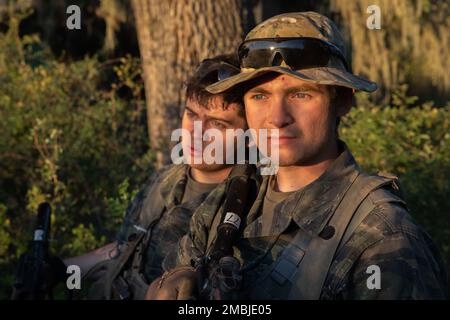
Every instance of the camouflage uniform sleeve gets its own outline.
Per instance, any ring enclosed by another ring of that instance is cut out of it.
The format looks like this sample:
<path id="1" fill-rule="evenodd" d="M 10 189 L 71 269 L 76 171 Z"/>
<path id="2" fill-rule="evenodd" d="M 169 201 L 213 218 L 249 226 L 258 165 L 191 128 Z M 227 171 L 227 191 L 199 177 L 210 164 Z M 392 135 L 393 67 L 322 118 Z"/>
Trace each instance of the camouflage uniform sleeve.
<path id="1" fill-rule="evenodd" d="M 384 230 L 384 236 L 377 242 L 367 248 L 356 261 L 349 275 L 348 287 L 343 294 L 343 299 L 445 299 L 447 295 L 447 280 L 446 269 L 435 246 L 425 231 L 413 222 L 406 210 L 400 207 L 387 205 L 378 209 L 377 213 L 386 225 L 390 225 L 390 230 Z M 380 285 L 377 289 L 373 270 L 367 269 L 371 266 L 378 266 L 380 273 Z M 389 216 L 401 221 L 396 223 Z"/>

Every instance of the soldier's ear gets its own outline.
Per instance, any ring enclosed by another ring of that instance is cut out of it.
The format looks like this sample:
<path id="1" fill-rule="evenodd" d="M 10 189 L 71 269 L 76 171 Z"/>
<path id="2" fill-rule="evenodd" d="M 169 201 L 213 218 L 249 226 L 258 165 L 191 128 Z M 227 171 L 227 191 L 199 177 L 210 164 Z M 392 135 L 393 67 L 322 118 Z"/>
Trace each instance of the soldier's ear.
<path id="1" fill-rule="evenodd" d="M 355 103 L 354 93 L 353 89 L 342 87 L 337 87 L 336 90 L 336 94 L 334 100 L 335 105 L 336 109 L 336 113 L 338 117 L 341 117 L 345 115 L 350 111 L 352 106 L 356 104 Z"/>

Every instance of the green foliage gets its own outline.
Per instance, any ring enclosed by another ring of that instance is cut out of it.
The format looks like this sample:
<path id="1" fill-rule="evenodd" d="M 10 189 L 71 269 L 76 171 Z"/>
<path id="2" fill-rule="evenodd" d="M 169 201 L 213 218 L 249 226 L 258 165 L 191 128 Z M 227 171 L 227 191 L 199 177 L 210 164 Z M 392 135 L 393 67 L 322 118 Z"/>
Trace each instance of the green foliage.
<path id="1" fill-rule="evenodd" d="M 139 60 L 128 56 L 116 61 L 101 62 L 96 56 L 74 62 L 60 61 L 52 56 L 37 36 L 18 37 L 18 20 L 11 19 L 7 33 L 0 33 L 0 117 L 2 121 L 2 132 L 0 140 L 0 267 L 2 271 L 0 297 L 6 297 L 10 294 L 13 266 L 30 241 L 37 208 L 40 202 L 47 201 L 52 205 L 54 214 L 52 218 L 53 241 L 51 245 L 53 251 L 62 257 L 76 255 L 100 246 L 113 238 L 122 219 L 128 202 L 151 172 L 152 155 L 148 150 L 148 135 L 146 131 L 145 106 L 141 96 L 142 86 L 140 75 Z"/>
<path id="2" fill-rule="evenodd" d="M 122 224 L 123 220 L 124 213 L 129 204 L 137 194 L 138 190 L 136 188 L 133 192 L 129 192 L 130 188 L 129 182 L 129 178 L 126 178 L 123 182 L 118 185 L 117 190 L 117 194 L 115 197 L 111 197 L 107 198 L 107 202 L 109 214 L 109 224 L 110 228 Z"/>
<path id="3" fill-rule="evenodd" d="M 0 204 L 0 261 L 3 261 L 7 255 L 8 251 L 8 248 L 11 242 L 10 225 L 10 221 L 11 220 L 6 217 L 6 208 L 4 205 Z"/>
<path id="4" fill-rule="evenodd" d="M 94 234 L 94 228 L 91 223 L 87 228 L 84 224 L 80 224 L 71 230 L 73 241 L 69 243 L 64 244 L 63 250 L 70 252 L 83 253 L 90 251 L 98 247 L 106 242 L 106 238 L 103 236 L 99 239 L 96 238 Z"/>

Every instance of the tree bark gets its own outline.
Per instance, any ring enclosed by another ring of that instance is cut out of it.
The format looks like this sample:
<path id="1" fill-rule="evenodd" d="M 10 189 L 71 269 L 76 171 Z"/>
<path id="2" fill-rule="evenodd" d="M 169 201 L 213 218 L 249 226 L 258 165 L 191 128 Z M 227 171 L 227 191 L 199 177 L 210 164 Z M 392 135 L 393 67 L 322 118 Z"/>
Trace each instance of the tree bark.
<path id="1" fill-rule="evenodd" d="M 170 136 L 173 129 L 179 127 L 180 113 L 180 108 L 184 102 L 184 83 L 199 62 L 205 58 L 234 51 L 241 40 L 243 35 L 240 0 L 131 0 L 135 19 L 144 75 L 149 139 L 151 148 L 156 152 L 156 165 L 160 166 L 170 162 Z"/>

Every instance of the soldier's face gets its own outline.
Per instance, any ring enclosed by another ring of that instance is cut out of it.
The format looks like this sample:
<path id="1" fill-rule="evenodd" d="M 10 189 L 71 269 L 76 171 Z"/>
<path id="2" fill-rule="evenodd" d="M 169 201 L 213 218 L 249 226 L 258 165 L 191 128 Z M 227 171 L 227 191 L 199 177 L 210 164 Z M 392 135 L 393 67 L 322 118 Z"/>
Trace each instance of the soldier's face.
<path id="1" fill-rule="evenodd" d="M 247 125 L 245 118 L 239 111 L 239 105 L 235 103 L 229 104 L 227 108 L 223 108 L 223 99 L 219 94 L 208 101 L 208 108 L 203 107 L 196 99 L 187 99 L 186 105 L 182 119 L 182 128 L 190 132 L 190 145 L 186 144 L 186 139 L 182 139 L 183 149 L 184 152 L 189 152 L 191 157 L 190 166 L 197 169 L 205 171 L 216 171 L 227 167 L 225 159 L 231 148 L 235 149 L 235 138 L 226 135 L 226 129 L 246 129 Z M 202 135 L 210 129 L 217 130 L 220 135 L 222 150 L 222 156 L 219 163 L 208 164 L 203 160 L 210 154 L 216 157 L 214 147 L 211 153 L 205 152 L 205 148 L 215 140 L 206 141 L 200 136 L 194 134 L 195 122 L 202 127 Z M 195 143 L 195 138 L 201 139 L 199 143 Z M 197 162 L 201 161 L 200 164 L 193 162 L 197 157 Z M 199 151 L 195 146 L 200 146 Z M 228 139 L 233 139 L 233 141 L 228 141 Z"/>
<path id="2" fill-rule="evenodd" d="M 256 130 L 267 129 L 279 129 L 279 166 L 306 165 L 315 163 L 329 148 L 331 143 L 336 143 L 335 129 L 337 116 L 340 115 L 330 103 L 330 94 L 326 86 L 308 82 L 286 75 L 275 75 L 258 82 L 245 93 L 244 98 L 246 115 L 249 127 Z M 271 141 L 267 141 L 270 146 Z"/>

